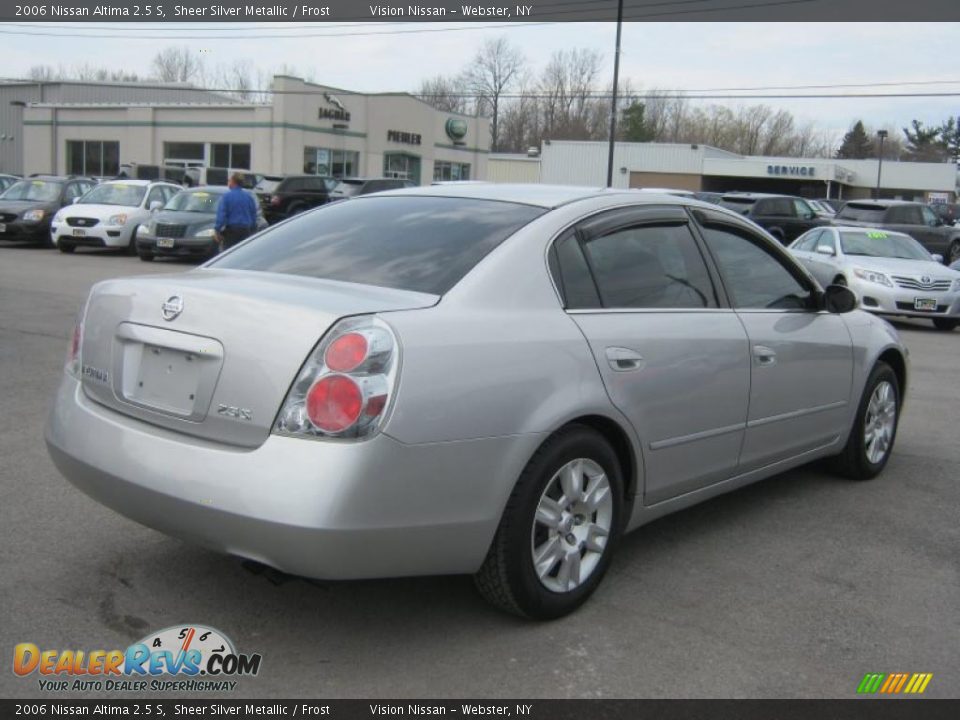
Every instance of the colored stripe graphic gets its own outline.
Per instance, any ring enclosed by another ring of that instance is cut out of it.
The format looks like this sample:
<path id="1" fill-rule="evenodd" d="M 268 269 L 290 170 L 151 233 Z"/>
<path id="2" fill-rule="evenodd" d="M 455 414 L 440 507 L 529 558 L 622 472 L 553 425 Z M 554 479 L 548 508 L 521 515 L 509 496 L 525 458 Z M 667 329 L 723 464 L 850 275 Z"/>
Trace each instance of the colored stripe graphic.
<path id="1" fill-rule="evenodd" d="M 923 694 L 933 677 L 933 673 L 866 673 L 857 688 L 857 694 L 872 694 L 876 693 L 885 694 Z"/>

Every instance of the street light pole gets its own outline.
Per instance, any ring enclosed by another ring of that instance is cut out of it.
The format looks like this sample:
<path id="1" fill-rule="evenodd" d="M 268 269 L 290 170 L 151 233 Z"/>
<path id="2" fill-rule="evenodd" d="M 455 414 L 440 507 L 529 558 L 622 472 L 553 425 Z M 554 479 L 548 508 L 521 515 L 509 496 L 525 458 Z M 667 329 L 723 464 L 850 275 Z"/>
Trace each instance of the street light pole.
<path id="1" fill-rule="evenodd" d="M 621 38 L 623 11 L 623 0 L 619 0 L 618 5 L 615 58 L 611 108 L 607 174 L 606 187 L 612 187 L 615 142 L 616 128 L 618 82 L 620 54 L 621 54 Z"/>
<path id="2" fill-rule="evenodd" d="M 879 138 L 878 168 L 876 190 L 876 199 L 880 199 L 882 166 L 883 158 L 883 147 L 885 138 L 888 136 L 888 131 L 883 129 L 876 131 Z"/>

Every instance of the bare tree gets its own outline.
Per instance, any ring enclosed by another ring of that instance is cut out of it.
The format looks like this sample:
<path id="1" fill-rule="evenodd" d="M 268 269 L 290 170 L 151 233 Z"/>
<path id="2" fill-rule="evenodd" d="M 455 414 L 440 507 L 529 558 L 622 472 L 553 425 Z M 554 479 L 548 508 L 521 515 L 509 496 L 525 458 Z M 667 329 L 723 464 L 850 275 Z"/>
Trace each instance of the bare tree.
<path id="1" fill-rule="evenodd" d="M 478 113 L 491 115 L 491 147 L 494 152 L 498 150 L 500 112 L 502 96 L 512 88 L 525 62 L 523 54 L 504 37 L 486 40 L 477 53 L 472 63 L 464 73 L 465 86 L 476 96 Z"/>
<path id="2" fill-rule="evenodd" d="M 194 54 L 188 46 L 180 46 L 176 47 L 168 47 L 158 52 L 153 58 L 151 67 L 158 80 L 166 82 L 194 82 L 202 80 L 204 72 L 203 63 L 200 57 Z"/>
<path id="3" fill-rule="evenodd" d="M 415 95 L 442 112 L 450 112 L 464 114 L 469 114 L 471 104 L 465 80 L 463 75 L 453 76 L 438 75 L 421 82 L 420 88 Z"/>

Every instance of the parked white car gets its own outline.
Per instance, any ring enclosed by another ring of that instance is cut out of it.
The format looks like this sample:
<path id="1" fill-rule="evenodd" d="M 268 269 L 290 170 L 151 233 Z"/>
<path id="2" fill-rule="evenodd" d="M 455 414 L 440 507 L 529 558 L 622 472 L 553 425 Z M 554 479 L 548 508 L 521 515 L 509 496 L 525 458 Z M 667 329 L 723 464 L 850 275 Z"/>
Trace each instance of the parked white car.
<path id="1" fill-rule="evenodd" d="M 51 224 L 52 243 L 62 252 L 70 253 L 80 246 L 127 248 L 134 249 L 136 232 L 139 225 L 150 219 L 151 213 L 165 205 L 182 188 L 171 183 L 142 180 L 119 180 L 105 182 L 95 187 L 72 204 L 56 213 Z"/>

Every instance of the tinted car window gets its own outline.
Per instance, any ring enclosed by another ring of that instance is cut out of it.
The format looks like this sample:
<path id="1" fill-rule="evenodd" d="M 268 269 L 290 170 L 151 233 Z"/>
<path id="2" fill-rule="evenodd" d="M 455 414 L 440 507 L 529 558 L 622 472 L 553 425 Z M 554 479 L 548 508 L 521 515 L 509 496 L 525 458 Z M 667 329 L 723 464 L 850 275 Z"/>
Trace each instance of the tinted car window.
<path id="1" fill-rule="evenodd" d="M 595 278 L 603 306 L 609 308 L 693 308 L 716 307 L 716 300 L 708 272 L 691 233 L 686 225 L 644 225 L 619 230 L 591 239 L 584 244 L 584 251 Z"/>
<path id="2" fill-rule="evenodd" d="M 927 206 L 921 206 L 917 209 L 921 212 L 922 223 L 930 227 L 937 227 L 940 223 L 937 215 Z"/>
<path id="3" fill-rule="evenodd" d="M 477 200 L 425 197 L 382 197 L 330 204 L 275 227 L 216 261 L 215 267 L 282 273 L 440 294 L 449 290 L 488 253 L 518 229 L 543 213 L 543 209 L 518 204 Z"/>
<path id="4" fill-rule="evenodd" d="M 763 241 L 750 235 L 745 231 L 721 225 L 706 225 L 704 229 L 704 238 L 723 274 L 725 284 L 732 297 L 735 307 L 745 309 L 805 309 L 810 306 L 811 294 L 764 245 Z"/>
<path id="5" fill-rule="evenodd" d="M 601 306 L 600 299 L 588 266 L 581 250 L 577 236 L 571 232 L 556 243 L 554 252 L 551 256 L 551 268 L 556 283 L 565 301 L 565 308 L 576 309 L 597 308 Z"/>
<path id="6" fill-rule="evenodd" d="M 792 200 L 794 210 L 794 214 L 802 218 L 809 218 L 817 214 L 816 213 L 812 206 L 802 199 L 796 198 Z"/>
<path id="7" fill-rule="evenodd" d="M 867 222 L 882 222 L 884 219 L 885 207 L 868 203 L 847 202 L 836 215 L 837 219 L 846 219 Z"/>
<path id="8" fill-rule="evenodd" d="M 723 207 L 725 207 L 742 214 L 748 214 L 756 201 L 751 198 L 739 198 L 723 197 L 719 204 Z"/>
<path id="9" fill-rule="evenodd" d="M 792 201 L 787 198 L 771 198 L 769 199 L 761 200 L 756 203 L 754 210 L 754 215 L 763 215 L 783 217 L 788 217 L 794 215 Z"/>

